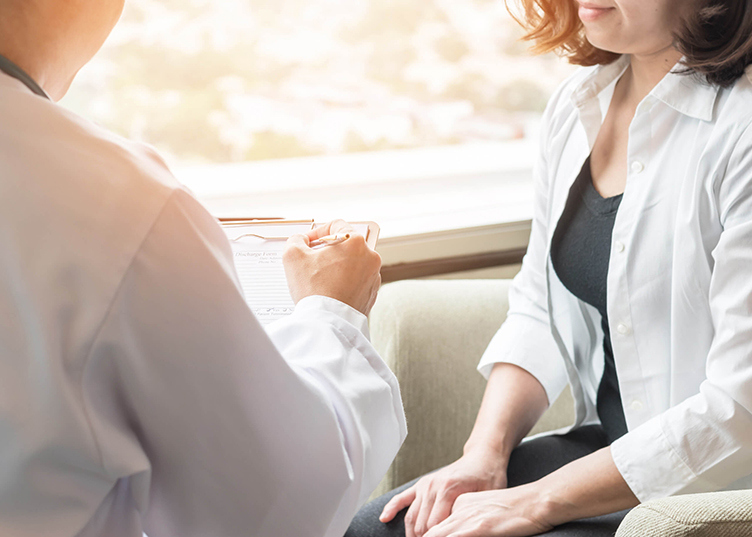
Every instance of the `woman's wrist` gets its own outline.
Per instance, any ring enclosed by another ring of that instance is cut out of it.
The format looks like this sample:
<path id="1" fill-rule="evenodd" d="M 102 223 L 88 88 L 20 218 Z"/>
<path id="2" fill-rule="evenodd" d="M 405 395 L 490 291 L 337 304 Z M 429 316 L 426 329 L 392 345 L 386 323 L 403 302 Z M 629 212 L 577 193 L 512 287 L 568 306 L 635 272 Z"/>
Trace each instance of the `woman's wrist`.
<path id="1" fill-rule="evenodd" d="M 530 485 L 537 504 L 537 514 L 554 526 L 573 520 L 607 514 L 636 506 L 639 502 L 620 475 L 613 462 L 609 448 L 604 448 L 594 453 L 570 463 Z"/>
<path id="2" fill-rule="evenodd" d="M 473 461 L 482 468 L 487 477 L 488 485 L 488 489 L 492 489 L 505 488 L 507 484 L 507 468 L 509 459 L 492 446 L 482 443 L 476 444 L 466 444 L 462 458 Z"/>
<path id="3" fill-rule="evenodd" d="M 475 439 L 471 436 L 465 444 L 463 448 L 463 456 L 474 457 L 484 457 L 491 461 L 496 465 L 501 465 L 506 468 L 512 451 L 515 447 L 510 445 L 502 438 L 489 438 Z"/>
<path id="4" fill-rule="evenodd" d="M 504 463 L 505 468 L 510 458 L 512 451 L 519 445 L 521 438 L 515 432 L 520 428 L 514 423 L 510 423 L 506 420 L 494 422 L 493 426 L 488 426 L 484 423 L 477 423 L 463 447 L 463 454 L 467 455 L 475 453 L 482 453 Z"/>
<path id="5" fill-rule="evenodd" d="M 560 494 L 562 489 L 546 477 L 543 478 L 524 486 L 529 488 L 531 517 L 536 520 L 543 521 L 550 525 L 555 526 L 581 517 L 576 514 L 577 506 L 572 504 L 570 500 Z"/>

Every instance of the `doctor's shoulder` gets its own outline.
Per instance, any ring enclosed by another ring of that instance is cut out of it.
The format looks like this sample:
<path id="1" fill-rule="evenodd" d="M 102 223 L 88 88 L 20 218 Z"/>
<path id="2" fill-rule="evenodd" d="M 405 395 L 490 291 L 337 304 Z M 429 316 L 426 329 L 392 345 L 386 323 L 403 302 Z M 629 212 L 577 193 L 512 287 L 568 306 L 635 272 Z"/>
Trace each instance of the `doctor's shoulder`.
<path id="1" fill-rule="evenodd" d="M 162 194 L 168 196 L 172 190 L 181 186 L 170 172 L 166 163 L 153 147 L 145 143 L 133 141 L 110 131 L 93 122 L 57 105 L 57 120 L 61 127 L 61 132 L 67 132 L 67 138 L 64 143 L 69 144 L 72 153 L 77 152 L 82 158 L 70 163 L 75 166 L 92 166 L 95 173 L 104 169 L 108 169 L 103 178 L 114 187 L 121 186 L 140 190 L 145 193 L 148 191 L 154 195 Z"/>
<path id="2" fill-rule="evenodd" d="M 168 197 L 179 185 L 163 161 L 152 148 L 140 143 L 130 141 L 95 124 L 58 104 L 6 83 L 1 89 L 3 97 L 0 101 L 0 139 L 3 149 L 3 156 L 17 173 L 19 184 L 33 198 L 35 193 L 59 193 L 64 196 L 67 192 L 87 192 L 109 200 L 119 192 L 140 192 L 142 197 Z M 40 208 L 48 200 L 41 194 L 36 201 Z"/>
<path id="3" fill-rule="evenodd" d="M 142 144 L 127 140 L 48 100 L 6 83 L 0 101 L 0 145 L 3 149 L 0 159 L 7 171 L 14 171 L 3 180 L 16 193 L 15 198 L 18 211 L 23 205 L 30 214 L 44 215 L 48 219 L 90 220 L 95 225 L 97 220 L 121 216 L 131 219 L 149 219 L 180 185 L 154 150 Z"/>
<path id="4" fill-rule="evenodd" d="M 84 275 L 90 281 L 101 281 L 103 289 L 115 288 L 145 238 L 176 193 L 184 191 L 156 152 L 143 144 L 129 141 L 58 105 L 29 93 L 11 95 L 12 105 L 0 102 L 0 117 L 3 121 L 0 127 L 0 162 L 13 172 L 0 178 L 0 184 L 13 193 L 13 200 L 6 200 L 6 209 L 1 220 L 17 231 L 22 242 L 28 234 L 41 235 L 39 248 L 47 245 L 58 257 L 47 262 L 56 274 L 62 271 Z M 29 221 L 40 229 L 30 228 Z"/>

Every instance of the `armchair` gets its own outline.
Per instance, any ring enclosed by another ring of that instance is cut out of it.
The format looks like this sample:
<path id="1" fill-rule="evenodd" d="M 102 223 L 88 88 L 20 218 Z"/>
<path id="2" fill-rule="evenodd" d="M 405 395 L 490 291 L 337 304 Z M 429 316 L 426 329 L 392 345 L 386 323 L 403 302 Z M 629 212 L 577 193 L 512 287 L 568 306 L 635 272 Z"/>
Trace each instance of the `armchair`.
<path id="1" fill-rule="evenodd" d="M 385 285 L 371 314 L 370 326 L 373 343 L 395 373 L 400 382 L 409 431 L 407 439 L 385 477 L 375 492 L 374 497 L 421 475 L 452 462 L 461 456 L 464 443 L 472 428 L 486 383 L 475 368 L 484 350 L 506 317 L 509 280 L 427 280 L 422 281 L 403 281 Z M 632 510 L 618 530 L 617 537 L 733 537 L 752 536 L 752 491 L 735 491 L 673 497 L 645 503 Z M 570 425 L 573 420 L 573 402 L 569 389 L 565 391 L 544 414 L 530 434 L 553 430 Z"/>

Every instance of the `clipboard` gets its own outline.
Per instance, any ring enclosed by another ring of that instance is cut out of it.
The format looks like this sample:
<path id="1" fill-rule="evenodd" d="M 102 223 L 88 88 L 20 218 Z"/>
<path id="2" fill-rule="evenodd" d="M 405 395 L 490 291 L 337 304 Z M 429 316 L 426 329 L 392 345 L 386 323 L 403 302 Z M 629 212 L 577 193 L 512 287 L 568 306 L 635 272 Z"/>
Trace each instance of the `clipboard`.
<path id="1" fill-rule="evenodd" d="M 326 224 L 309 219 L 259 218 L 219 218 L 222 228 L 239 230 L 248 227 L 246 236 L 254 236 L 260 239 L 269 240 L 286 240 L 292 235 L 300 232 L 298 226 L 308 225 L 306 232 Z M 378 224 L 372 221 L 348 222 L 356 229 L 356 233 L 363 234 L 370 249 L 375 249 L 381 229 Z M 232 243 L 244 237 L 240 235 L 231 237 L 228 233 L 228 237 Z M 264 232 L 255 233 L 251 230 L 256 227 Z M 270 234 L 267 230 L 274 230 L 275 234 Z M 289 229 L 289 233 L 285 234 L 285 229 Z"/>
<path id="2" fill-rule="evenodd" d="M 324 224 L 310 220 L 293 220 L 278 218 L 220 218 L 220 223 L 231 245 L 236 272 L 247 303 L 263 326 L 291 314 L 294 310 L 295 305 L 289 293 L 282 258 L 287 239 L 292 235 L 304 233 Z M 351 222 L 355 232 L 364 236 L 369 247 L 375 248 L 380 230 L 379 226 L 373 222 Z"/>

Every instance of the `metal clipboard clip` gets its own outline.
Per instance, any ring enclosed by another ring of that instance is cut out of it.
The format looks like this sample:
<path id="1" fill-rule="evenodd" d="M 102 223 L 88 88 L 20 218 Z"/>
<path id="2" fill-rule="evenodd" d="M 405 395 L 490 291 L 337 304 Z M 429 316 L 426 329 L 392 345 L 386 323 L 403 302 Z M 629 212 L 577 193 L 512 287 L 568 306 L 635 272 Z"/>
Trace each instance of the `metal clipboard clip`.
<path id="1" fill-rule="evenodd" d="M 296 220 L 292 220 L 273 218 L 266 218 L 262 219 L 258 218 L 240 219 L 237 218 L 233 219 L 227 219 L 219 219 L 223 226 L 227 228 L 240 227 L 247 228 L 254 225 L 271 225 L 275 226 L 296 225 L 306 224 L 310 225 L 310 229 L 314 228 L 314 219 Z M 257 234 L 257 233 L 246 232 L 236 237 L 228 238 L 232 242 L 236 242 L 247 237 L 254 237 L 263 240 L 273 241 L 289 239 L 289 236 L 273 236 Z"/>
<path id="2" fill-rule="evenodd" d="M 290 238 L 287 236 L 264 236 L 252 233 L 245 233 L 234 238 L 228 239 L 232 242 L 236 242 L 246 237 L 255 237 L 264 240 L 286 240 Z"/>

